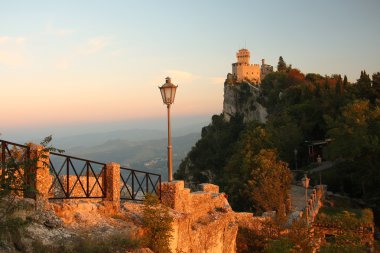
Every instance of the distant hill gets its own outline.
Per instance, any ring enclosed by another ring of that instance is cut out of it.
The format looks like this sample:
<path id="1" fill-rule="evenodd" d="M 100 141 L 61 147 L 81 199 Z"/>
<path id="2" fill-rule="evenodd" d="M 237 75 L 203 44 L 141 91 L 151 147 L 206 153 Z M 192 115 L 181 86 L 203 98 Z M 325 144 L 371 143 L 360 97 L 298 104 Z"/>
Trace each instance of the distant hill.
<path id="1" fill-rule="evenodd" d="M 144 141 L 163 138 L 167 132 L 161 130 L 145 129 L 130 129 L 128 130 L 120 130 L 108 132 L 92 133 L 77 135 L 70 136 L 53 139 L 53 145 L 65 149 L 78 148 L 82 148 L 89 147 L 101 144 L 111 140 L 128 140 L 132 142 L 139 141 Z"/>
<path id="2" fill-rule="evenodd" d="M 155 139 L 138 141 L 134 141 L 122 139 L 116 139 L 108 140 L 100 144 L 90 146 L 86 145 L 86 147 L 82 146 L 73 147 L 65 150 L 65 154 L 74 155 L 87 159 L 102 162 L 107 162 L 111 161 L 119 163 L 123 166 L 127 166 L 136 169 L 149 171 L 162 174 L 166 179 L 167 169 L 167 139 L 161 137 L 165 134 L 160 134 L 161 139 Z M 176 171 L 181 161 L 200 137 L 200 133 L 191 133 L 186 135 L 177 137 L 173 137 L 173 170 Z M 151 132 L 150 138 L 155 138 L 155 133 Z M 90 138 L 91 135 L 85 137 Z"/>

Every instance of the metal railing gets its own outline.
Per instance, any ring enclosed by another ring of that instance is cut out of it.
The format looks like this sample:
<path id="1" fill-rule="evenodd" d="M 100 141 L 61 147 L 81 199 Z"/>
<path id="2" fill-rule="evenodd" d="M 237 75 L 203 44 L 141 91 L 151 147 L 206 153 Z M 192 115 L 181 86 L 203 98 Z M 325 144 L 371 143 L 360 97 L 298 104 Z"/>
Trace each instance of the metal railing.
<path id="1" fill-rule="evenodd" d="M 49 189 L 49 199 L 64 199 L 87 198 L 105 198 L 107 186 L 106 165 L 107 164 L 53 152 L 50 152 L 48 165 L 52 179 Z M 18 191 L 24 191 L 28 187 L 34 186 L 33 171 L 36 165 L 32 163 L 30 147 L 25 145 L 0 140 L 1 147 L 0 154 L 0 163 L 1 167 L 0 174 L 0 188 L 12 177 L 13 181 L 11 190 Z M 133 200 L 140 201 L 144 200 L 146 194 L 152 194 L 157 195 L 161 200 L 161 175 L 153 173 L 120 167 L 120 198 L 123 200 Z"/>
<path id="2" fill-rule="evenodd" d="M 0 174 L 0 188 L 4 189 L 5 188 L 16 192 L 16 193 L 24 191 L 30 186 L 31 182 L 31 173 L 25 173 L 25 170 L 31 167 L 29 162 L 30 160 L 30 147 L 23 145 L 3 140 L 0 140 L 1 145 L 0 156 L 1 167 Z"/>
<path id="3" fill-rule="evenodd" d="M 120 198 L 123 200 L 133 200 L 140 201 L 144 200 L 144 196 L 147 194 L 152 194 L 157 195 L 161 200 L 161 175 L 137 170 L 134 170 L 127 168 L 120 167 L 120 177 L 122 185 L 120 191 Z"/>
<path id="4" fill-rule="evenodd" d="M 49 160 L 50 168 L 50 172 L 54 178 L 49 190 L 50 199 L 62 199 L 85 198 L 106 198 L 106 164 L 75 157 L 52 152 L 51 151 Z"/>

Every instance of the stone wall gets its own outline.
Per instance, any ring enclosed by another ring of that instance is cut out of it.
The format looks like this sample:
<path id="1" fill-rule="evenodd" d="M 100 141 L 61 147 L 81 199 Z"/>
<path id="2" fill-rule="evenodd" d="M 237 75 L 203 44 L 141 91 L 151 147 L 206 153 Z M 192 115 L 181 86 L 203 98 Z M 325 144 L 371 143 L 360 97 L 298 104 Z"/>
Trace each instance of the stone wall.
<path id="1" fill-rule="evenodd" d="M 167 206 L 173 209 L 174 220 L 173 225 L 174 230 L 171 245 L 172 252 L 215 253 L 231 253 L 236 252 L 236 237 L 238 229 L 235 218 L 235 214 L 232 210 L 228 202 L 224 193 L 219 193 L 219 187 L 211 184 L 203 184 L 199 186 L 202 191 L 194 192 L 190 192 L 190 189 L 184 188 L 184 181 L 174 181 L 168 183 L 166 182 L 162 184 L 162 203 Z"/>

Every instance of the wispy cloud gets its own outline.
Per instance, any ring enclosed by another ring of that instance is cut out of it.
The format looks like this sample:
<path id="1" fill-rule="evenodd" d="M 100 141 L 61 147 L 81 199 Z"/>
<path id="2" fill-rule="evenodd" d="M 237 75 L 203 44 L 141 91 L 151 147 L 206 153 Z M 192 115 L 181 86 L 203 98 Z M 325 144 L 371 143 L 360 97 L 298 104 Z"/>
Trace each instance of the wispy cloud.
<path id="1" fill-rule="evenodd" d="M 190 82 L 194 81 L 194 80 L 199 78 L 200 77 L 192 73 L 186 71 L 173 69 L 170 69 L 165 72 L 166 75 L 172 78 L 172 80 L 178 80 L 179 81 L 183 83 Z M 176 81 L 172 81 L 174 82 Z"/>
<path id="2" fill-rule="evenodd" d="M 3 44 L 13 44 L 20 45 L 25 43 L 26 39 L 25 37 L 21 37 L 7 36 L 0 36 L 0 45 Z"/>
<path id="3" fill-rule="evenodd" d="M 64 57 L 60 59 L 59 59 L 57 63 L 55 65 L 56 69 L 59 70 L 63 71 L 68 69 L 72 61 L 69 57 Z"/>
<path id="4" fill-rule="evenodd" d="M 92 54 L 96 53 L 100 51 L 108 45 L 111 40 L 110 38 L 103 36 L 98 36 L 100 37 L 95 37 L 88 40 L 87 43 L 84 48 L 83 48 L 79 51 L 84 54 Z"/>
<path id="5" fill-rule="evenodd" d="M 23 52 L 23 46 L 26 42 L 26 38 L 21 36 L 0 36 L 0 64 L 2 65 L 14 67 L 19 66 L 24 64 L 26 60 L 26 58 Z"/>
<path id="6" fill-rule="evenodd" d="M 53 24 L 49 23 L 46 27 L 46 31 L 51 34 L 62 37 L 62 36 L 66 36 L 71 34 L 77 31 L 73 29 L 63 28 L 58 28 L 53 26 Z"/>
<path id="7" fill-rule="evenodd" d="M 210 83 L 218 85 L 223 85 L 225 81 L 225 77 L 211 77 L 210 79 Z"/>
<path id="8" fill-rule="evenodd" d="M 115 50 L 110 53 L 111 56 L 115 57 L 119 57 L 125 55 L 126 51 L 123 49 L 118 49 L 120 50 Z"/>
<path id="9" fill-rule="evenodd" d="M 0 64 L 13 67 L 23 65 L 25 62 L 25 58 L 23 54 L 19 52 L 15 51 L 4 51 L 0 50 Z"/>

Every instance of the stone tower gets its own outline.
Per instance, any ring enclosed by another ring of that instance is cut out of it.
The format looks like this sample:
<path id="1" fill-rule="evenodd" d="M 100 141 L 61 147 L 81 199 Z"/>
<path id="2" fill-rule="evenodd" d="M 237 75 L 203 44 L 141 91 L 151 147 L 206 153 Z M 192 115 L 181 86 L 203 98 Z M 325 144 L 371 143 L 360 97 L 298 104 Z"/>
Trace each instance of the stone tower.
<path id="1" fill-rule="evenodd" d="M 232 64 L 232 73 L 236 78 L 237 82 L 241 82 L 241 81 L 245 80 L 249 81 L 253 83 L 260 83 L 261 79 L 260 80 L 261 69 L 259 65 L 260 64 L 250 64 L 250 53 L 248 49 L 243 48 L 239 50 L 236 54 L 237 60 L 237 62 Z"/>
<path id="2" fill-rule="evenodd" d="M 261 80 L 265 78 L 264 77 L 268 74 L 273 72 L 273 66 L 266 64 L 265 65 L 265 61 L 266 60 L 262 59 L 261 72 Z"/>

